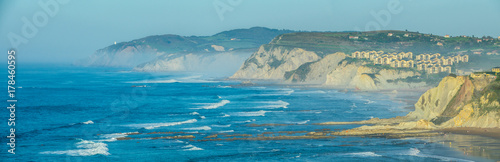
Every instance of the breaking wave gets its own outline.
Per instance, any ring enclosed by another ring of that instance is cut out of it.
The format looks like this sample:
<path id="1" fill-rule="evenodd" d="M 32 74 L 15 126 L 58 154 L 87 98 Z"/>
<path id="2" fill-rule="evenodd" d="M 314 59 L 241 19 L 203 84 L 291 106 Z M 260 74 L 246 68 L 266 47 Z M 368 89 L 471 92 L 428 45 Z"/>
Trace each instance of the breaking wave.
<path id="1" fill-rule="evenodd" d="M 199 108 L 193 108 L 196 109 L 215 109 L 223 106 L 231 102 L 228 100 L 221 100 L 220 102 L 216 103 L 212 103 L 205 106 L 203 106 Z"/>
<path id="2" fill-rule="evenodd" d="M 181 148 L 184 148 L 185 151 L 191 151 L 204 150 L 204 149 L 191 145 L 188 145 Z"/>
<path id="3" fill-rule="evenodd" d="M 269 105 L 260 106 L 256 108 L 269 108 L 273 109 L 278 108 L 289 108 L 287 107 L 289 104 L 290 103 L 280 100 L 276 101 L 264 102 L 261 103 L 265 103 Z"/>
<path id="4" fill-rule="evenodd" d="M 93 124 L 95 123 L 91 120 L 84 122 L 81 123 L 84 124 Z"/>
<path id="5" fill-rule="evenodd" d="M 266 113 L 271 112 L 284 112 L 282 111 L 269 111 L 259 110 L 261 111 L 249 112 L 237 112 L 232 115 L 237 116 L 265 116 Z"/>
<path id="6" fill-rule="evenodd" d="M 187 128 L 183 128 L 183 130 L 211 130 L 212 128 L 208 126 L 203 126 L 201 127 Z"/>
<path id="7" fill-rule="evenodd" d="M 60 155 L 77 156 L 91 156 L 100 154 L 101 155 L 110 155 L 109 150 L 107 147 L 108 145 L 104 143 L 99 142 L 95 142 L 84 140 L 79 141 L 81 142 L 76 143 L 76 147 L 80 149 L 78 149 L 61 151 L 50 151 L 40 152 L 40 154 L 56 154 Z"/>
<path id="8" fill-rule="evenodd" d="M 379 155 L 373 152 L 357 152 L 355 153 L 349 153 L 345 154 L 348 155 L 360 157 L 379 157 L 383 155 Z"/>
<path id="9" fill-rule="evenodd" d="M 194 123 L 198 121 L 196 119 L 193 119 L 189 120 L 180 122 L 176 122 L 162 123 L 155 123 L 137 124 L 132 124 L 126 125 L 124 126 L 132 127 L 148 129 L 152 129 L 156 128 L 161 127 L 173 126 L 178 125 L 190 123 Z"/>

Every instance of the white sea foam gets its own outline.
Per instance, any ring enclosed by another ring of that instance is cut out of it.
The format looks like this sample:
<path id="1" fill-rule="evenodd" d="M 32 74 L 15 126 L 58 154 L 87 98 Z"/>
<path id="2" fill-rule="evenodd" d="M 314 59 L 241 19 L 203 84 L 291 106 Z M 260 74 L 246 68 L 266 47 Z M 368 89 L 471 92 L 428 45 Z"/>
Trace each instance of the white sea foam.
<path id="1" fill-rule="evenodd" d="M 87 121 L 82 123 L 85 124 L 94 124 L 94 122 L 90 120 Z"/>
<path id="2" fill-rule="evenodd" d="M 262 102 L 260 103 L 264 103 L 268 105 L 266 105 L 257 107 L 258 108 L 268 108 L 272 109 L 279 108 L 288 108 L 289 103 L 281 100 L 277 100 L 279 101 Z"/>
<path id="3" fill-rule="evenodd" d="M 299 91 L 294 93 L 305 94 L 323 94 L 328 93 L 322 90 L 314 90 L 312 91 Z"/>
<path id="4" fill-rule="evenodd" d="M 194 76 L 189 76 L 181 78 L 179 79 L 186 80 L 195 79 L 200 78 L 203 76 L 201 75 L 192 75 Z"/>
<path id="5" fill-rule="evenodd" d="M 266 113 L 271 112 L 284 112 L 282 111 L 269 111 L 259 110 L 261 111 L 249 112 L 237 112 L 232 114 L 232 115 L 237 116 L 265 116 Z"/>
<path id="6" fill-rule="evenodd" d="M 375 103 L 375 101 L 367 100 L 366 99 L 367 102 L 363 104 L 370 104 Z"/>
<path id="7" fill-rule="evenodd" d="M 191 113 L 189 114 L 191 115 L 201 115 L 197 112 L 193 112 Z"/>
<path id="8" fill-rule="evenodd" d="M 265 111 L 261 110 L 260 111 L 252 112 L 239 112 L 232 114 L 235 116 L 265 116 L 265 113 L 269 111 Z"/>
<path id="9" fill-rule="evenodd" d="M 97 141 L 108 142 L 112 142 L 117 140 L 117 138 L 119 138 L 126 137 L 128 134 L 137 133 L 139 132 L 129 132 L 125 133 L 119 133 L 107 134 L 101 135 L 101 138 L 105 138 L 101 140 L 97 140 Z"/>
<path id="10" fill-rule="evenodd" d="M 175 79 L 168 79 L 166 80 L 149 80 L 135 81 L 125 82 L 128 83 L 139 84 L 154 83 L 173 83 L 182 82 Z"/>
<path id="11" fill-rule="evenodd" d="M 231 133 L 235 131 L 233 130 L 228 130 L 224 131 L 219 131 L 219 133 Z"/>
<path id="12" fill-rule="evenodd" d="M 94 142 L 85 140 L 79 141 L 81 142 L 76 143 L 76 147 L 80 149 L 78 149 L 61 151 L 48 151 L 40 152 L 40 154 L 56 154 L 72 156 L 91 156 L 100 154 L 101 155 L 110 155 L 109 151 L 107 147 L 108 145 L 104 143 L 98 142 Z"/>
<path id="13" fill-rule="evenodd" d="M 254 119 L 250 119 L 252 120 L 241 121 L 237 121 L 234 123 L 247 123 L 257 121 Z"/>
<path id="14" fill-rule="evenodd" d="M 192 108 L 195 109 L 215 109 L 223 106 L 231 102 L 228 100 L 221 100 L 221 101 L 217 103 L 213 103 L 203 106 L 199 108 Z"/>
<path id="15" fill-rule="evenodd" d="M 203 149 L 192 145 L 188 145 L 181 148 L 184 148 L 185 151 L 192 151 L 203 150 Z"/>
<path id="16" fill-rule="evenodd" d="M 305 124 L 309 122 L 311 120 L 305 120 L 307 121 L 297 122 L 297 124 Z"/>
<path id="17" fill-rule="evenodd" d="M 183 130 L 211 130 L 212 128 L 208 126 L 203 126 L 201 127 L 187 128 L 183 128 Z"/>
<path id="18" fill-rule="evenodd" d="M 356 156 L 361 157 L 378 157 L 382 155 L 379 155 L 373 152 L 357 152 L 355 153 L 347 153 L 346 155 Z"/>
<path id="19" fill-rule="evenodd" d="M 201 119 L 205 119 L 207 117 L 203 116 L 200 116 Z"/>
<path id="20" fill-rule="evenodd" d="M 230 117 L 230 115 L 223 113 L 224 115 L 221 117 Z"/>
<path id="21" fill-rule="evenodd" d="M 190 123 L 194 123 L 198 121 L 196 119 L 192 119 L 190 120 L 178 122 L 160 123 L 154 123 L 136 124 L 132 124 L 126 125 L 124 126 L 132 127 L 148 129 L 152 129 L 156 128 L 161 127 L 173 126 L 178 125 Z"/>
<path id="22" fill-rule="evenodd" d="M 261 96 L 281 96 L 286 95 L 286 96 L 290 95 L 294 92 L 296 92 L 292 89 L 279 89 L 281 90 L 275 93 L 270 93 L 258 94 Z"/>
<path id="23" fill-rule="evenodd" d="M 226 125 L 210 125 L 213 127 L 230 127 L 232 125 L 230 124 Z"/>
<path id="24" fill-rule="evenodd" d="M 224 86 L 218 85 L 217 88 L 233 88 L 230 86 Z"/>
<path id="25" fill-rule="evenodd" d="M 474 162 L 470 160 L 456 158 L 448 157 L 441 156 L 435 155 L 422 154 L 417 148 L 411 148 L 403 153 L 399 155 L 407 155 L 421 157 L 431 158 L 438 159 L 442 161 L 455 161 L 470 162 Z"/>

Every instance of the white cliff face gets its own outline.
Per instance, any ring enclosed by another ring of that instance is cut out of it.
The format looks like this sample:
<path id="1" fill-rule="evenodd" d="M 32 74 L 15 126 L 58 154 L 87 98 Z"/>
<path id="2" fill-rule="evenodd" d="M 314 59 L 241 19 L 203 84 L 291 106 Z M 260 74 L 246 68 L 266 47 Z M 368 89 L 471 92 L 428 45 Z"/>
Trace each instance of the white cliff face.
<path id="1" fill-rule="evenodd" d="M 400 89 L 408 89 L 416 87 L 423 87 L 427 84 L 423 82 L 419 83 L 408 83 L 400 81 L 393 81 L 398 79 L 400 80 L 421 75 L 420 73 L 408 70 L 394 69 L 379 69 L 366 66 L 367 62 L 363 60 L 346 61 L 347 54 L 340 52 L 329 54 L 321 58 L 314 52 L 307 51 L 299 48 L 287 49 L 280 46 L 267 48 L 266 46 L 262 46 L 259 50 L 251 56 L 231 78 L 236 79 L 258 79 L 281 80 L 285 83 L 302 84 L 313 84 L 336 88 L 354 88 L 362 90 Z"/>
<path id="2" fill-rule="evenodd" d="M 322 85 L 340 88 L 354 88 L 362 90 L 371 90 L 394 89 L 408 89 L 416 87 L 423 87 L 427 85 L 424 82 L 418 83 L 394 82 L 394 80 L 400 79 L 404 79 L 408 77 L 420 76 L 421 74 L 416 72 L 404 70 L 386 69 L 382 69 L 380 70 L 365 66 L 363 62 L 355 62 L 349 63 L 345 61 L 340 63 L 337 67 L 327 73 L 325 82 Z"/>
<path id="3" fill-rule="evenodd" d="M 305 63 L 319 60 L 320 58 L 316 53 L 304 50 L 300 48 L 295 48 L 290 50 L 282 47 L 271 48 L 270 50 L 265 50 L 264 46 L 261 46 L 258 51 L 253 54 L 252 55 L 231 78 L 236 79 L 271 79 L 282 80 L 284 76 L 285 72 L 297 69 L 301 65 Z"/>
<path id="4" fill-rule="evenodd" d="M 327 86 L 338 87 L 353 88 L 357 87 L 358 88 L 365 88 L 370 87 L 370 89 L 376 85 L 371 85 L 375 82 L 367 75 L 362 75 L 364 74 L 371 73 L 375 72 L 371 69 L 360 65 L 361 64 L 342 62 L 342 64 L 337 68 L 329 72 L 327 76 L 326 77 L 326 82 L 323 84 Z"/>
<path id="5" fill-rule="evenodd" d="M 334 53 L 336 54 L 331 54 L 326 56 L 320 60 L 310 65 L 309 68 L 310 69 L 307 74 L 305 79 L 307 79 L 304 83 L 311 84 L 323 84 L 323 83 L 327 82 L 327 77 L 326 77 L 329 72 L 335 69 L 339 66 L 338 63 L 347 57 L 345 55 L 344 53 Z M 289 78 L 292 79 L 296 76 L 293 76 Z"/>
<path id="6" fill-rule="evenodd" d="M 252 54 L 249 52 L 238 52 L 232 51 L 230 52 L 206 53 L 173 54 L 165 55 L 158 58 L 152 61 L 139 65 L 134 68 L 134 71 L 161 72 L 168 71 L 188 71 L 193 72 L 216 73 L 220 76 L 228 76 L 232 74 L 238 70 L 238 67 Z"/>
<path id="7" fill-rule="evenodd" d="M 135 46 L 125 46 L 121 48 L 112 50 L 102 49 L 97 51 L 92 55 L 85 59 L 80 60 L 75 63 L 76 65 L 85 66 L 98 66 L 121 67 L 133 67 L 139 64 L 152 60 L 162 54 L 157 52 L 157 50 L 152 48 L 148 45 L 137 45 Z"/>

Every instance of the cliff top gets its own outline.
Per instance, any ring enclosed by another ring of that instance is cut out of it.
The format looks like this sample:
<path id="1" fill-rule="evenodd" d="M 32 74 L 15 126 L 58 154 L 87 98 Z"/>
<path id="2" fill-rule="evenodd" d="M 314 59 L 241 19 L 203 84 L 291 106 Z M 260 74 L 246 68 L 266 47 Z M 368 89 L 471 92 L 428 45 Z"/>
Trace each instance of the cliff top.
<path id="1" fill-rule="evenodd" d="M 298 47 L 313 51 L 320 51 L 326 53 L 340 52 L 351 53 L 355 51 L 376 50 L 382 50 L 386 52 L 402 52 L 425 53 L 440 53 L 445 55 L 458 53 L 465 54 L 474 54 L 474 52 L 480 51 L 484 53 L 500 49 L 500 40 L 490 37 L 476 38 L 478 37 L 462 36 L 453 37 L 447 36 L 441 36 L 430 34 L 425 34 L 417 32 L 390 30 L 384 31 L 356 32 L 304 32 L 288 33 L 277 36 L 268 46 L 276 45 L 288 47 Z"/>

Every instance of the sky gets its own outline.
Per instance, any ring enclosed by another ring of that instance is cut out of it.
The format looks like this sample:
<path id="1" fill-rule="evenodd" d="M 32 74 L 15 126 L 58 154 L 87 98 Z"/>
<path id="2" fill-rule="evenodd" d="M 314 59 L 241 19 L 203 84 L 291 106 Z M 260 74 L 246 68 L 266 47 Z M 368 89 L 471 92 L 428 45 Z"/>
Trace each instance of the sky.
<path id="1" fill-rule="evenodd" d="M 448 35 L 491 36 L 496 37 L 500 36 L 500 0 L 476 0 L 472 1 L 458 0 L 347 0 L 343 1 L 331 0 L 170 0 L 151 0 L 145 1 L 133 0 L 87 0 L 83 1 L 69 0 L 0 0 L 0 48 L 6 51 L 13 48 L 17 50 L 17 62 L 68 63 L 89 56 L 97 50 L 118 42 L 128 41 L 152 35 L 175 34 L 186 36 L 209 36 L 227 30 L 259 26 L 268 28 L 313 31 L 354 31 L 377 30 L 406 30 L 439 35 Z M 1 61 L 7 60 L 2 57 Z"/>

